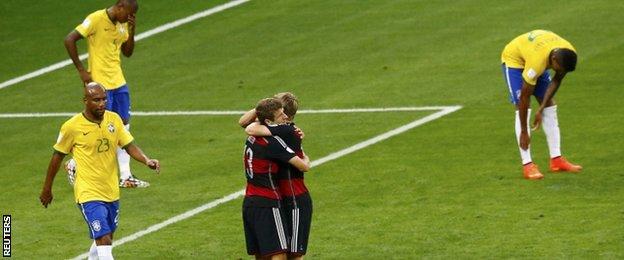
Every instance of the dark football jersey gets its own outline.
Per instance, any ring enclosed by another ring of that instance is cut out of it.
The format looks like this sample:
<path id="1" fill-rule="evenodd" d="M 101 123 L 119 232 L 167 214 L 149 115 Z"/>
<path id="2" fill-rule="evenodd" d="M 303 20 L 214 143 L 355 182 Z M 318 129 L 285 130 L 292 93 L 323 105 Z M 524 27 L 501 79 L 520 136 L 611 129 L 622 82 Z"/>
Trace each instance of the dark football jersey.
<path id="1" fill-rule="evenodd" d="M 264 137 L 257 137 L 251 136 L 247 138 L 245 146 L 243 160 L 247 182 L 244 206 L 272 207 L 279 207 L 279 201 L 283 198 L 278 188 L 277 175 L 281 168 L 288 167 L 288 161 L 296 155 L 294 151 L 286 145 L 284 141 L 278 136 Z"/>
<path id="2" fill-rule="evenodd" d="M 304 173 L 295 167 L 289 164 L 287 165 L 282 165 L 282 168 L 278 171 L 279 189 L 283 196 L 297 196 L 309 192 L 304 182 Z M 289 124 L 285 124 L 269 126 L 268 127 L 273 136 L 278 136 L 282 138 L 288 147 L 292 148 L 299 157 L 303 159 L 302 138 L 296 133 L 294 123 Z"/>

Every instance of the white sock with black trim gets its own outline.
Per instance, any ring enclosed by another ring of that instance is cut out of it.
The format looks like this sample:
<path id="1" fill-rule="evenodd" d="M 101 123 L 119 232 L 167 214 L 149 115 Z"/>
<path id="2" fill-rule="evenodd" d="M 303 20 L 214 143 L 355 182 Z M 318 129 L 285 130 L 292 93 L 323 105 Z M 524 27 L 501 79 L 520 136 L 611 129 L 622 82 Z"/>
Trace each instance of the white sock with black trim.
<path id="1" fill-rule="evenodd" d="M 549 148 L 550 158 L 553 158 L 561 156 L 560 141 L 560 129 L 558 124 L 557 109 L 557 105 L 544 108 L 542 115 L 542 127 L 544 132 L 546 136 L 547 142 Z"/>
<path id="2" fill-rule="evenodd" d="M 519 111 L 516 110 L 515 115 L 516 113 L 515 120 L 515 128 L 516 136 L 518 147 L 522 161 L 522 164 L 525 165 L 531 162 L 532 162 L 532 160 L 530 150 L 530 144 L 528 149 L 527 150 L 523 150 L 523 149 L 519 147 L 520 138 L 521 130 L 521 126 L 520 122 Z M 531 109 L 528 109 L 527 114 L 527 130 L 530 136 L 529 121 L 531 113 Z"/>

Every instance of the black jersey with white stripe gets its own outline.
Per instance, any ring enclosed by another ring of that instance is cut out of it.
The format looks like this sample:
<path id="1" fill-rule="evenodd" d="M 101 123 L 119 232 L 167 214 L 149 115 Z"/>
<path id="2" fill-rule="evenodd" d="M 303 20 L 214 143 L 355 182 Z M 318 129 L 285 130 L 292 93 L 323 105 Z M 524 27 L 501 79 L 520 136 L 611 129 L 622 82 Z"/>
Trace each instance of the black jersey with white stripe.
<path id="1" fill-rule="evenodd" d="M 280 192 L 285 196 L 298 196 L 307 193 L 308 190 L 304 183 L 304 173 L 292 165 L 285 166 L 278 174 Z M 287 146 L 291 147 L 300 158 L 303 158 L 302 139 L 296 131 L 294 122 L 289 124 L 285 124 L 269 126 L 268 127 L 273 136 L 278 136 L 283 139 Z"/>
<path id="2" fill-rule="evenodd" d="M 249 136 L 246 141 L 244 151 L 243 161 L 247 183 L 244 206 L 275 207 L 279 206 L 279 201 L 283 198 L 278 188 L 277 175 L 281 168 L 288 167 L 288 161 L 296 155 L 294 151 L 286 145 L 284 141 L 279 137 L 275 136 L 267 137 L 261 137 Z"/>

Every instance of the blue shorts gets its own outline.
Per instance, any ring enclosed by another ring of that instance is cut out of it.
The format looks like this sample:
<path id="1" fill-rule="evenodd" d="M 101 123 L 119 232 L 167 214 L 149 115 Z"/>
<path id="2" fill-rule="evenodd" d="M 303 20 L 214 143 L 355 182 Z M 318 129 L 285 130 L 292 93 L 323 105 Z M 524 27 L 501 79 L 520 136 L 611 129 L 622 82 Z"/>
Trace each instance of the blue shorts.
<path id="1" fill-rule="evenodd" d="M 119 200 L 113 202 L 93 201 L 86 202 L 78 205 L 88 226 L 90 234 L 90 238 L 94 239 L 98 239 L 105 235 L 112 233 L 116 230 L 119 216 Z"/>
<path id="2" fill-rule="evenodd" d="M 121 117 L 124 122 L 128 122 L 130 118 L 130 102 L 129 89 L 127 85 L 121 87 L 116 89 L 106 91 L 107 97 L 106 110 L 112 111 L 116 113 Z"/>
<path id="3" fill-rule="evenodd" d="M 523 69 L 513 68 L 508 68 L 503 62 L 502 66 L 502 70 L 504 78 L 509 90 L 510 96 L 509 95 L 510 100 L 513 104 L 518 105 L 522 87 L 523 81 L 522 72 L 523 74 Z M 533 95 L 542 100 L 550 83 L 550 75 L 548 71 L 545 71 L 537 80 L 536 86 L 534 90 Z"/>

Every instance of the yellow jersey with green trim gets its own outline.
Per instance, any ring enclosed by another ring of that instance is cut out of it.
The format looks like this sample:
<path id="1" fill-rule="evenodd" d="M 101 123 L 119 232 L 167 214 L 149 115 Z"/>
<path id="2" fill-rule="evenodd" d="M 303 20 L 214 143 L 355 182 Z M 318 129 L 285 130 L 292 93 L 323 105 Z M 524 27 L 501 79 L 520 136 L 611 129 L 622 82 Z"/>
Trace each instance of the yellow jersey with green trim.
<path id="1" fill-rule="evenodd" d="M 524 68 L 522 75 L 524 80 L 531 85 L 535 85 L 537 80 L 544 72 L 547 68 L 551 51 L 558 48 L 565 48 L 576 52 L 575 48 L 567 41 L 553 32 L 542 30 L 535 30 L 518 36 L 505 46 L 501 56 L 501 60 L 508 68 Z"/>
<path id="2" fill-rule="evenodd" d="M 133 141 L 132 135 L 126 130 L 120 117 L 115 112 L 105 111 L 103 119 L 99 124 L 89 120 L 81 113 L 74 116 L 62 125 L 57 141 L 53 148 L 58 152 L 65 154 L 71 153 L 76 163 L 76 177 L 74 185 L 74 193 L 77 204 L 89 201 L 101 201 L 110 202 L 118 200 L 120 196 L 117 157 L 117 148 L 126 146 Z"/>
<path id="3" fill-rule="evenodd" d="M 127 23 L 118 23 L 114 24 L 108 16 L 105 8 L 92 13 L 86 17 L 82 23 L 74 29 L 88 40 L 88 70 L 91 74 L 93 81 L 100 83 L 108 90 L 115 89 L 120 87 L 126 84 L 121 67 L 120 50 L 121 46 L 129 37 Z"/>

